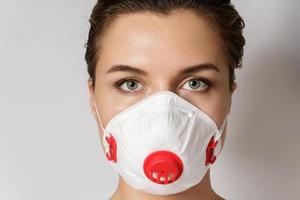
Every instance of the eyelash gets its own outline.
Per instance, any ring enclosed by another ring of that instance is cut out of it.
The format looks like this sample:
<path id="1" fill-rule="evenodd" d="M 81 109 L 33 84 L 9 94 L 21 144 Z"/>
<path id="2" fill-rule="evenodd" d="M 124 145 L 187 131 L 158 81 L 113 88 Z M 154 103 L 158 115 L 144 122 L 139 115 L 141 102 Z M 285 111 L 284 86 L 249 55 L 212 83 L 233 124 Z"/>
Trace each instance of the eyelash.
<path id="1" fill-rule="evenodd" d="M 127 93 L 133 93 L 136 91 L 131 92 L 125 91 L 121 89 L 120 88 L 121 85 L 127 81 L 134 81 L 141 82 L 137 80 L 137 77 L 133 76 L 129 77 L 128 77 L 121 79 L 115 83 L 114 84 L 115 87 L 122 92 Z M 207 85 L 207 89 L 206 87 L 203 91 L 200 91 L 200 92 L 204 92 L 209 89 L 212 85 L 212 82 L 205 78 L 198 76 L 193 76 L 189 78 L 188 79 L 183 85 L 188 82 L 194 80 L 198 80 L 203 82 Z M 194 91 L 191 92 L 199 92 L 199 91 Z"/>

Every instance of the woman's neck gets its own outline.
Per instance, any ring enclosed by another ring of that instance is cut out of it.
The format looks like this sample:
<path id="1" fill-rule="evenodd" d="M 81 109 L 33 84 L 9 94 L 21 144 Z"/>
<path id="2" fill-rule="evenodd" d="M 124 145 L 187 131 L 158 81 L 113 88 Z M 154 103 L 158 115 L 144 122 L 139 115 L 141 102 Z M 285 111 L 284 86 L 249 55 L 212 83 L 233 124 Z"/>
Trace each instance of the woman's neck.
<path id="1" fill-rule="evenodd" d="M 210 170 L 207 171 L 207 172 L 201 181 L 201 182 L 185 191 L 176 194 L 168 195 L 154 195 L 137 190 L 131 187 L 123 180 L 121 176 L 119 176 L 119 183 L 117 189 L 113 195 L 110 199 L 111 200 L 142 200 L 140 199 L 147 200 L 187 200 L 185 199 L 194 200 L 224 200 L 224 199 L 217 195 L 213 190 L 211 186 L 210 175 Z"/>

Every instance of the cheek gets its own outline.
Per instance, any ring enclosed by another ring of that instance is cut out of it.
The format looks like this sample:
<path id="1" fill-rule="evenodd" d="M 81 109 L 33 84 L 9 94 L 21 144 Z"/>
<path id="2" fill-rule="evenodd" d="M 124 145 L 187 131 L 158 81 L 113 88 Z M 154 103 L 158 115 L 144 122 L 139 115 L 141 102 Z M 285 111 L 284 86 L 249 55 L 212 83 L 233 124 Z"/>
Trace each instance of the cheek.
<path id="1" fill-rule="evenodd" d="M 98 103 L 98 109 L 102 124 L 104 127 L 104 129 L 107 125 L 109 121 L 114 115 L 118 113 L 117 109 L 115 108 L 117 107 L 115 102 L 110 94 L 109 93 L 107 94 L 99 94 L 97 98 L 98 98 L 97 105 Z"/>
<path id="2" fill-rule="evenodd" d="M 99 111 L 99 115 L 100 115 L 103 126 L 106 127 L 112 117 L 119 113 L 133 104 L 140 100 L 140 99 L 135 96 L 125 95 L 120 93 L 113 89 L 109 85 L 105 86 L 103 85 L 97 92 L 97 97 L 98 101 L 97 103 L 100 110 Z"/>
<path id="3" fill-rule="evenodd" d="M 212 119 L 214 120 L 218 127 L 219 128 L 222 126 L 224 119 L 226 116 L 227 112 L 229 112 L 229 98 L 226 92 L 222 92 L 222 90 L 218 90 L 220 91 L 214 91 L 209 94 L 205 95 L 196 96 L 191 100 L 190 101 L 204 112 Z"/>
<path id="4" fill-rule="evenodd" d="M 228 111 L 229 110 L 228 105 L 228 98 L 227 98 L 222 95 L 221 95 L 217 98 L 212 99 L 210 105 L 207 106 L 207 112 L 216 123 L 219 129 L 221 127 Z"/>

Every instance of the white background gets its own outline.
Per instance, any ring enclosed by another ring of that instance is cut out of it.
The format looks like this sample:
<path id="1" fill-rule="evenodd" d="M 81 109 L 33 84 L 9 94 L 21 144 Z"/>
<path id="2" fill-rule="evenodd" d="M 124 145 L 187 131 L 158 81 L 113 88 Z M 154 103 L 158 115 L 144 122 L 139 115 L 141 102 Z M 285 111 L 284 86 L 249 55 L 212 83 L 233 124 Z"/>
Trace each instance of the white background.
<path id="1" fill-rule="evenodd" d="M 117 175 L 106 161 L 100 145 L 96 123 L 90 112 L 88 101 L 87 81 L 88 77 L 84 60 L 85 44 L 89 28 L 88 19 L 95 1 L 63 0 L 0 0 L 0 199 L 7 200 L 97 200 L 108 199 L 117 187 Z M 227 137 L 223 151 L 212 169 L 212 184 L 217 193 L 229 200 L 275 199 L 295 200 L 300 198 L 300 48 L 300 15 L 299 0 L 250 0 L 235 0 L 234 3 L 246 22 L 245 35 L 247 42 L 245 52 L 243 69 L 237 70 L 238 89 L 234 95 L 232 109 L 229 120 Z"/>

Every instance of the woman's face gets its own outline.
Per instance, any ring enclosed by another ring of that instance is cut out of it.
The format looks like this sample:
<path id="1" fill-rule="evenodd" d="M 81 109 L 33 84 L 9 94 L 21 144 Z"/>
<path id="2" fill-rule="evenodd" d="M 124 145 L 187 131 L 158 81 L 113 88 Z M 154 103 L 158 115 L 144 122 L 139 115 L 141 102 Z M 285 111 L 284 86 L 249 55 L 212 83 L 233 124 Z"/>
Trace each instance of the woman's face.
<path id="1" fill-rule="evenodd" d="M 210 116 L 220 128 L 226 115 L 230 110 L 231 100 L 232 93 L 236 87 L 236 83 L 231 91 L 229 87 L 229 72 L 228 61 L 222 48 L 220 39 L 205 19 L 194 14 L 190 11 L 180 12 L 177 11 L 168 16 L 158 16 L 151 13 L 143 13 L 127 15 L 122 15 L 118 18 L 110 25 L 102 39 L 103 39 L 101 55 L 97 62 L 96 71 L 95 91 L 89 84 L 91 110 L 97 121 L 101 139 L 103 133 L 95 112 L 93 98 L 95 95 L 96 103 L 103 126 L 106 127 L 107 123 L 113 116 L 144 98 L 159 91 L 168 90 L 175 93 L 193 104 Z M 224 141 L 225 131 L 221 139 Z"/>

